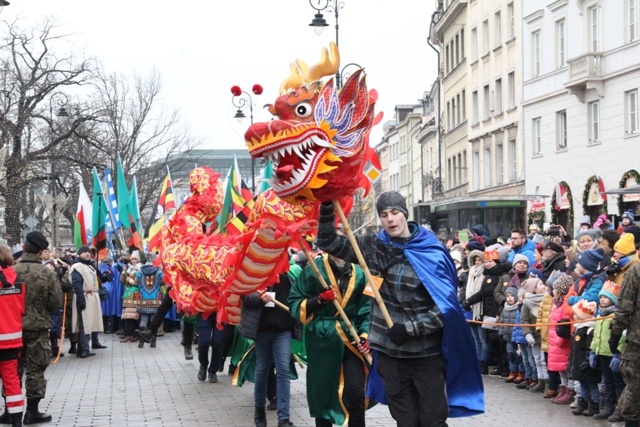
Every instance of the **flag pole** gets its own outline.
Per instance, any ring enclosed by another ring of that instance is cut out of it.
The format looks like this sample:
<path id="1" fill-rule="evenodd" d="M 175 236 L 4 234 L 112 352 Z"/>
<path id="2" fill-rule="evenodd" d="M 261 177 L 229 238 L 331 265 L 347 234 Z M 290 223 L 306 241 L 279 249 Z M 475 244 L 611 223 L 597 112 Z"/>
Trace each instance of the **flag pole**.
<path id="1" fill-rule="evenodd" d="M 344 227 L 348 238 L 355 254 L 375 297 L 375 299 L 389 328 L 393 326 L 393 322 L 379 292 L 378 288 L 375 283 L 368 267 L 361 252 L 352 230 L 349 225 L 346 217 L 339 202 L 337 200 L 333 200 L 333 204 L 336 212 L 337 212 Z"/>

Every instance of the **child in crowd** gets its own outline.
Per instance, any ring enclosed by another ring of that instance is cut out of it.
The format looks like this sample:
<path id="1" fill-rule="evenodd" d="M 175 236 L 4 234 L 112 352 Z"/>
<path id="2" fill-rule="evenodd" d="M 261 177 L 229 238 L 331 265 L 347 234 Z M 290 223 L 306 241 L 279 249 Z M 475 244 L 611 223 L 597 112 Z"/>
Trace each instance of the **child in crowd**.
<path id="1" fill-rule="evenodd" d="M 547 375 L 546 387 L 544 390 L 544 398 L 553 398 L 557 396 L 560 379 L 559 375 L 552 375 L 548 370 L 549 333 L 549 322 L 553 305 L 553 283 L 563 274 L 559 271 L 552 271 L 546 281 L 546 290 L 536 318 L 536 329 L 540 335 L 542 359 Z"/>
<path id="2" fill-rule="evenodd" d="M 557 396 L 551 400 L 557 404 L 569 404 L 573 402 L 576 393 L 569 387 L 568 369 L 571 344 L 570 335 L 570 325 L 556 327 L 550 327 L 549 332 L 548 365 L 549 378 L 559 377 L 559 384 Z M 563 301 L 569 289 L 574 283 L 573 278 L 567 274 L 563 274 L 553 282 L 553 304 L 549 323 L 555 324 L 570 320 L 564 317 L 563 308 Z M 558 335 L 558 330 L 563 328 L 567 329 L 567 334 L 565 337 Z"/>
<path id="3" fill-rule="evenodd" d="M 590 365 L 593 368 L 599 367 L 602 372 L 602 376 L 605 387 L 606 404 L 605 409 L 600 414 L 594 415 L 594 419 L 607 419 L 611 422 L 617 422 L 624 421 L 617 410 L 617 401 L 625 387 L 625 383 L 619 371 L 620 361 L 618 355 L 614 356 L 611 351 L 608 342 L 610 337 L 611 329 L 612 316 L 615 312 L 620 286 L 612 281 L 606 281 L 599 295 L 600 303 L 598 309 L 593 340 L 591 344 Z M 624 343 L 624 336 L 619 348 L 622 350 Z M 614 357 L 619 359 L 613 362 Z"/>
<path id="4" fill-rule="evenodd" d="M 521 382 L 524 377 L 524 365 L 522 361 L 522 357 L 517 353 L 517 344 L 512 341 L 513 337 L 513 326 L 500 326 L 498 332 L 501 338 L 505 341 L 510 373 L 504 382 L 511 383 L 519 379 Z M 514 287 L 509 287 L 505 292 L 506 299 L 502 311 L 500 319 L 500 324 L 515 324 L 519 322 L 517 318 L 518 310 L 518 290 Z"/>
<path id="5" fill-rule="evenodd" d="M 597 366 L 594 368 L 590 367 L 589 358 L 596 323 L 594 317 L 597 307 L 596 302 L 589 302 L 581 300 L 572 306 L 575 319 L 580 322 L 575 324 L 575 329 L 572 338 L 570 357 L 570 374 L 572 378 L 580 383 L 580 394 L 577 407 L 571 412 L 575 415 L 593 416 L 600 413 L 599 406 L 600 398 L 599 394 L 598 383 L 601 379 L 601 373 Z"/>
<path id="6" fill-rule="evenodd" d="M 523 325 L 527 324 L 531 326 L 523 326 L 523 333 L 532 353 L 534 362 L 534 368 L 537 374 L 537 383 L 528 389 L 531 392 L 544 392 L 548 375 L 541 346 L 541 336 L 536 326 L 537 318 L 543 299 L 546 293 L 546 285 L 538 278 L 531 277 L 524 282 L 522 288 L 525 292 L 523 298 L 523 304 L 521 312 L 521 321 Z"/>
<path id="7" fill-rule="evenodd" d="M 518 348 L 522 358 L 525 372 L 524 381 L 520 382 L 514 381 L 517 385 L 517 389 L 529 389 L 537 385 L 538 379 L 535 361 L 531 347 L 526 338 L 524 327 L 519 326 L 515 326 L 513 330 L 512 341 L 518 344 Z M 529 282 L 525 281 L 518 292 L 518 310 L 516 314 L 516 324 L 524 324 L 523 315 L 524 299 L 526 294 L 533 291 L 534 281 Z"/>

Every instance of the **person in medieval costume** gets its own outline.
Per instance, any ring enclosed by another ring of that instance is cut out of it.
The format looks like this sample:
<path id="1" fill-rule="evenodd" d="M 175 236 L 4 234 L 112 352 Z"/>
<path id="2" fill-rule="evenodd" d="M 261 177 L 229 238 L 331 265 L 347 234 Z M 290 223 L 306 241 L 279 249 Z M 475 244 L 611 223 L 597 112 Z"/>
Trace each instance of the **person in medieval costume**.
<path id="1" fill-rule="evenodd" d="M 153 265 L 153 258 L 152 254 L 147 254 L 147 263 L 140 268 L 138 291 L 139 295 L 138 306 L 137 310 L 140 315 L 140 330 L 144 330 L 148 327 L 161 304 L 165 290 L 162 282 L 163 274 L 159 268 Z M 143 349 L 145 340 L 140 340 L 138 347 Z M 150 347 L 155 348 L 156 343 L 155 339 L 150 342 Z"/>

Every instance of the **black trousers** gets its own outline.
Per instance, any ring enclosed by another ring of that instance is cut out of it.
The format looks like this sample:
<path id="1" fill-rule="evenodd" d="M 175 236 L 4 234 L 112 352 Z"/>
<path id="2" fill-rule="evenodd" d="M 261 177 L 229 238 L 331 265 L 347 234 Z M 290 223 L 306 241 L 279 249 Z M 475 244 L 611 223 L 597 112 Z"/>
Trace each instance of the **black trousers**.
<path id="1" fill-rule="evenodd" d="M 161 304 L 147 327 L 156 334 L 160 326 L 163 322 L 166 315 L 171 309 L 174 303 L 170 295 L 168 290 L 163 297 Z"/>
<path id="2" fill-rule="evenodd" d="M 422 358 L 395 358 L 380 352 L 379 354 L 377 370 L 382 379 L 386 391 L 390 413 L 396 421 L 398 427 L 445 427 L 449 410 L 446 395 L 446 388 L 444 372 L 444 363 L 441 356 L 434 356 Z"/>
<path id="3" fill-rule="evenodd" d="M 365 381 L 365 377 L 363 363 L 359 357 L 347 349 L 345 349 L 343 357 L 343 363 L 344 385 L 343 396 L 349 417 L 348 427 L 365 427 L 365 391 L 364 387 Z M 316 427 L 330 427 L 334 424 L 327 420 L 316 418 Z"/>

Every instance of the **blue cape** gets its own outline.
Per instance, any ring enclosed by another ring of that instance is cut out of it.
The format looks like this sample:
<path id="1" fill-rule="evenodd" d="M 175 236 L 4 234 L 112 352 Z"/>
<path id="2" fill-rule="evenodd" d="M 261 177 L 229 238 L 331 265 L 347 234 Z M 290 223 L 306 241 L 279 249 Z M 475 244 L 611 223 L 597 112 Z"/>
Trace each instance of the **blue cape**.
<path id="1" fill-rule="evenodd" d="M 376 235 L 387 246 L 392 245 L 403 250 L 412 267 L 444 316 L 444 326 L 442 342 L 442 354 L 445 365 L 445 374 L 450 417 L 466 417 L 480 414 L 485 412 L 484 390 L 474 343 L 470 330 L 457 299 L 457 277 L 454 264 L 447 250 L 437 239 L 433 233 L 411 222 L 412 230 L 418 229 L 411 239 L 403 245 L 392 241 L 389 235 L 384 230 Z M 383 404 L 386 400 L 383 390 L 377 388 L 382 385 L 375 366 L 370 371 L 367 394 L 371 398 Z"/>

